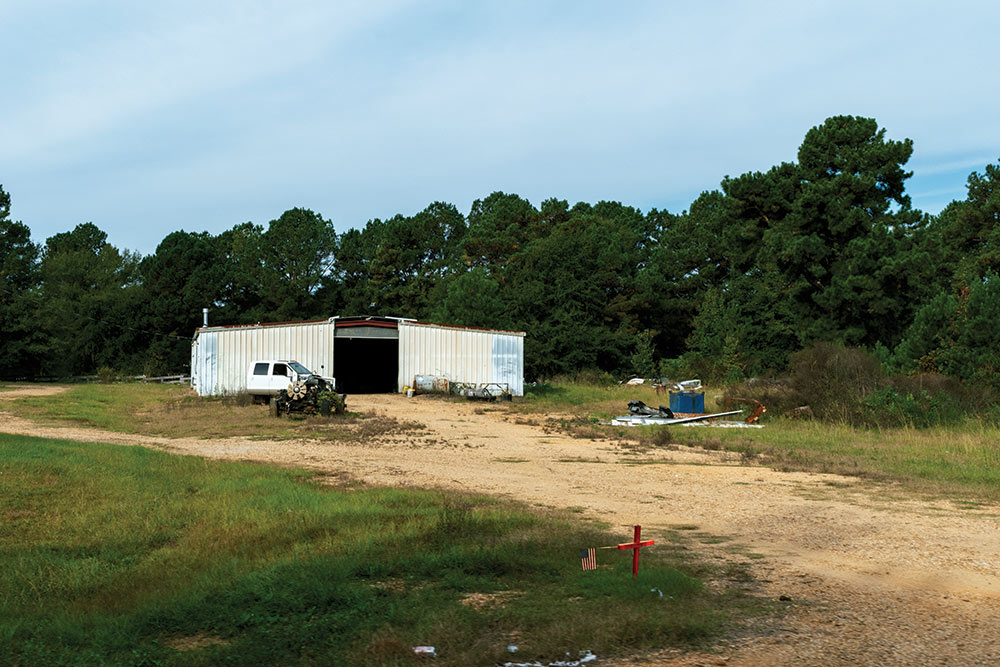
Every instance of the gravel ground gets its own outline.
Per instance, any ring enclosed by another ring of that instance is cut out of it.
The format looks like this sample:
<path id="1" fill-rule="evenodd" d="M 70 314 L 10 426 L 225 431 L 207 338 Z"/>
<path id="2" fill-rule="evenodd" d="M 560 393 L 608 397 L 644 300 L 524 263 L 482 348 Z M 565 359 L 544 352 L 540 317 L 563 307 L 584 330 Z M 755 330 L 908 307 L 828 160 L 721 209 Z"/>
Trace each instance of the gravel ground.
<path id="1" fill-rule="evenodd" d="M 612 442 L 575 439 L 547 432 L 499 406 L 451 402 L 429 397 L 351 396 L 351 410 L 392 414 L 423 423 L 428 428 L 421 435 L 407 434 L 360 445 L 303 440 L 275 442 L 238 438 L 220 440 L 176 439 L 126 435 L 89 429 L 46 427 L 0 412 L 0 432 L 140 445 L 212 458 L 260 461 L 348 474 L 367 483 L 446 487 L 503 495 L 546 506 L 575 509 L 620 528 L 625 541 L 633 524 L 642 524 L 645 539 L 678 525 L 707 537 L 698 547 L 706 558 L 748 563 L 763 595 L 784 603 L 789 613 L 777 620 L 750 620 L 744 628 L 703 654 L 669 651 L 645 655 L 622 664 L 647 665 L 999 665 L 1000 656 L 1000 506 L 960 507 L 946 500 L 929 501 L 909 499 L 892 487 L 871 485 L 835 475 L 778 472 L 740 463 L 739 458 L 722 452 L 659 448 L 641 454 Z M 16 390 L 0 393 L 0 401 L 24 394 Z M 637 458 L 658 462 L 651 465 L 626 465 Z"/>

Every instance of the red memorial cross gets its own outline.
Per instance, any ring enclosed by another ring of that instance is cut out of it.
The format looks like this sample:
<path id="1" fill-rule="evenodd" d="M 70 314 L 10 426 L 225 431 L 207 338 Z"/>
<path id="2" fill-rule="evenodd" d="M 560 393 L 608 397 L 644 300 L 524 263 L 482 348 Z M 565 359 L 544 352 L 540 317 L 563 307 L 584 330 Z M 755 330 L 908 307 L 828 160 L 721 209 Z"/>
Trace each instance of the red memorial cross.
<path id="1" fill-rule="evenodd" d="M 654 544 L 654 540 L 640 541 L 641 530 L 641 526 L 635 524 L 634 529 L 634 541 L 631 543 L 625 543 L 617 545 L 618 550 L 633 549 L 633 578 L 637 577 L 638 571 L 639 551 L 642 546 L 649 546 Z"/>

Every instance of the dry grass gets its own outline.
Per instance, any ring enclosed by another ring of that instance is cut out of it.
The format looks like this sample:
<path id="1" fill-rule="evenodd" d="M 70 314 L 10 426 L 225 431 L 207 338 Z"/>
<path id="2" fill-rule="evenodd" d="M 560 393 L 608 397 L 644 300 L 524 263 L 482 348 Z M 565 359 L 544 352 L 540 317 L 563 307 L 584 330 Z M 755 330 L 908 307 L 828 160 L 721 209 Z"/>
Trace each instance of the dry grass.
<path id="1" fill-rule="evenodd" d="M 584 414 L 606 419 L 626 413 L 629 400 L 640 400 L 652 406 L 666 405 L 670 397 L 666 394 L 658 395 L 652 385 L 611 385 L 603 386 L 574 382 L 561 382 L 540 384 L 525 387 L 525 397 L 514 402 L 511 409 L 524 414 L 569 415 Z"/>
<path id="2" fill-rule="evenodd" d="M 620 447 L 640 451 L 653 449 L 675 447 L 671 432 L 665 426 L 659 425 L 655 426 L 621 427 L 597 423 L 593 417 L 573 416 L 543 418 L 538 416 L 516 418 L 515 423 L 535 425 L 541 427 L 546 434 L 561 434 L 576 438 L 610 442 Z"/>
<path id="3" fill-rule="evenodd" d="M 637 452 L 685 445 L 735 453 L 743 464 L 765 465 L 779 470 L 833 473 L 898 484 L 904 490 L 932 495 L 992 501 L 1000 498 L 1000 428 L 991 419 L 971 417 L 944 426 L 867 428 L 815 420 L 796 420 L 771 417 L 765 429 L 718 429 L 702 426 L 667 428 L 659 426 L 626 428 L 599 425 L 597 420 L 625 413 L 628 400 L 641 400 L 651 406 L 667 402 L 668 396 L 656 394 L 652 386 L 599 386 L 573 382 L 563 382 L 526 387 L 526 397 L 511 407 L 516 419 L 534 423 L 553 433 L 608 441 Z M 725 386 L 706 390 L 706 409 L 713 412 L 723 406 Z"/>
<path id="4" fill-rule="evenodd" d="M 424 424 L 410 420 L 400 420 L 390 416 L 349 414 L 343 416 L 325 417 L 317 415 L 294 415 L 276 419 L 269 415 L 267 406 L 252 405 L 232 407 L 212 402 L 192 402 L 170 403 L 137 417 L 138 432 L 169 437 L 193 437 L 209 439 L 222 437 L 247 436 L 271 439 L 304 438 L 370 445 L 423 438 L 428 432 Z"/>
<path id="5" fill-rule="evenodd" d="M 390 416 L 350 414 L 330 417 L 315 415 L 293 415 L 276 419 L 270 416 L 266 405 L 234 405 L 221 401 L 207 401 L 203 399 L 195 399 L 164 403 L 137 415 L 137 431 L 145 434 L 178 437 L 216 438 L 238 436 L 254 436 L 271 439 L 307 438 L 371 444 L 377 441 L 391 441 L 402 438 L 420 437 L 427 433 L 425 424 L 411 420 L 403 421 Z"/>
<path id="6" fill-rule="evenodd" d="M 995 501 L 1000 497 L 1000 429 L 990 424 L 970 420 L 960 425 L 919 429 L 913 428 L 863 429 L 844 424 L 774 420 L 761 430 L 735 430 L 692 427 L 674 430 L 679 442 L 704 448 L 739 452 L 745 461 L 767 465 L 775 469 L 841 474 L 876 481 L 896 482 L 912 492 Z"/>

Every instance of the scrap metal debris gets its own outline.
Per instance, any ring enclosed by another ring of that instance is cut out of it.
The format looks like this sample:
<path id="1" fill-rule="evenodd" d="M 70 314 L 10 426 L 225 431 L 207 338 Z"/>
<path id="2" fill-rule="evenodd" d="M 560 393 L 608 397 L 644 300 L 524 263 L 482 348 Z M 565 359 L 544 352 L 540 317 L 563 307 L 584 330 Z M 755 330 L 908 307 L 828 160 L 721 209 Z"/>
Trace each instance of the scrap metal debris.
<path id="1" fill-rule="evenodd" d="M 481 400 L 490 401 L 505 400 L 509 401 L 512 400 L 512 394 L 507 383 L 483 383 L 479 384 L 465 383 L 452 383 L 451 393 L 456 395 L 463 396 L 471 400 Z"/>
<path id="2" fill-rule="evenodd" d="M 438 393 L 449 394 L 449 380 L 445 377 L 441 376 L 421 375 L 415 375 L 412 387 L 415 393 Z"/>
<path id="3" fill-rule="evenodd" d="M 663 377 L 653 381 L 653 385 L 658 395 L 670 392 L 699 392 L 704 388 L 701 379 L 695 379 L 677 382 L 673 381 L 668 378 Z"/>
<path id="4" fill-rule="evenodd" d="M 683 423 L 679 426 L 686 427 L 703 427 L 726 428 L 744 428 L 749 429 L 758 428 L 764 428 L 764 425 L 760 424 L 749 424 L 744 421 L 737 421 L 721 420 L 719 421 L 700 422 L 690 423 Z"/>
<path id="5" fill-rule="evenodd" d="M 440 394 L 462 396 L 472 400 L 496 401 L 501 400 L 512 400 L 512 394 L 509 384 L 496 382 L 482 383 L 450 382 L 447 378 L 438 376 L 416 375 L 412 386 L 404 386 L 403 391 L 409 398 L 419 394 Z"/>
<path id="6" fill-rule="evenodd" d="M 596 655 L 589 650 L 579 652 L 580 658 L 573 660 L 568 651 L 566 654 L 567 658 L 564 660 L 557 660 L 545 663 L 537 661 L 531 662 L 506 662 L 500 667 L 579 667 L 579 666 L 597 659 Z"/>
<path id="7" fill-rule="evenodd" d="M 641 401 L 628 401 L 629 414 L 614 418 L 608 423 L 612 425 L 627 426 L 652 425 L 667 425 L 691 423 L 735 415 L 742 414 L 742 410 L 729 411 L 718 413 L 697 415 L 682 417 L 676 417 L 672 411 L 664 405 L 654 409 Z"/>
<path id="8" fill-rule="evenodd" d="M 675 418 L 674 413 L 669 408 L 662 405 L 655 409 L 647 405 L 642 401 L 636 400 L 628 401 L 628 411 L 630 415 L 654 417 L 659 417 L 671 419 Z"/>
<path id="9" fill-rule="evenodd" d="M 755 424 L 759 419 L 767 410 L 765 406 L 757 400 L 749 398 L 730 397 L 725 400 L 725 407 L 727 408 L 731 407 L 734 402 L 742 402 L 754 405 L 754 409 L 752 413 L 744 419 L 744 424 Z"/>

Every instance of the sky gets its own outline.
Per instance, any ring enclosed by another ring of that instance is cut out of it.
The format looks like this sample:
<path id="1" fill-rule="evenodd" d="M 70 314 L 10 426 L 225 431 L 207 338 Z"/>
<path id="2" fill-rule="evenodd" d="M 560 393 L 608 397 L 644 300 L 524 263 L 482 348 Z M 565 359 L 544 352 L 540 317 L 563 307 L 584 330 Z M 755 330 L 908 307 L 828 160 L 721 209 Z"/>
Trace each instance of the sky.
<path id="1" fill-rule="evenodd" d="M 0 0 L 0 184 L 12 197 L 11 217 L 28 225 L 36 242 L 91 221 L 117 246 L 149 254 L 173 230 L 220 232 L 247 221 L 264 224 L 293 207 L 306 207 L 333 221 L 338 232 L 399 213 L 410 216 L 435 201 L 451 202 L 467 213 L 473 201 L 498 190 L 520 194 L 536 205 L 550 197 L 595 203 L 602 200 L 681 213 L 701 192 L 719 187 L 720 179 L 794 160 L 806 131 L 833 115 L 874 117 L 890 138 L 914 141 L 907 191 L 915 207 L 932 214 L 964 195 L 968 175 L 1000 160 L 1000 71 L 995 60 L 1000 4 L 992 0 L 751 2 L 427 1 L 345 2 L 297 0 L 179 1 Z"/>

